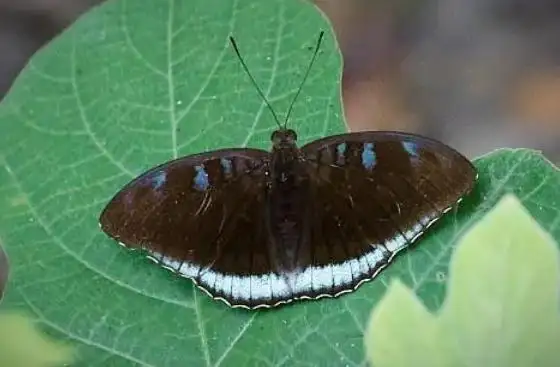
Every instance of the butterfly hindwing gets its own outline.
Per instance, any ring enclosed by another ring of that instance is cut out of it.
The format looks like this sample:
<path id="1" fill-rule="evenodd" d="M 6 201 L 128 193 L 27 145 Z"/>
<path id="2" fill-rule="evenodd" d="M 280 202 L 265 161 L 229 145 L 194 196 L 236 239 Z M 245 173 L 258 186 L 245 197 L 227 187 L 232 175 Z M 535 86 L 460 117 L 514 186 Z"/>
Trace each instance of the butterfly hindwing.
<path id="1" fill-rule="evenodd" d="M 477 175 L 471 163 L 456 151 L 437 141 L 411 134 L 391 132 L 346 133 L 312 142 L 301 149 L 305 155 L 312 184 L 311 189 L 314 216 L 311 220 L 311 248 L 302 250 L 301 258 L 316 270 L 310 293 L 335 295 L 352 290 L 364 281 L 372 278 L 387 265 L 397 252 L 408 246 L 430 226 L 472 189 Z"/>

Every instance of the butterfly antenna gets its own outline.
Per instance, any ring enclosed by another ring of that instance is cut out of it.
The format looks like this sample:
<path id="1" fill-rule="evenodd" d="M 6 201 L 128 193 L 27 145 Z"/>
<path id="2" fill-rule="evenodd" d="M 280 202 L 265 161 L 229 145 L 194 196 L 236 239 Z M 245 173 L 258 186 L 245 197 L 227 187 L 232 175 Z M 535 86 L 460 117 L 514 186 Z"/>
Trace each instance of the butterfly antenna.
<path id="1" fill-rule="evenodd" d="M 284 123 L 284 127 L 285 129 L 295 103 L 310 73 L 310 71 L 315 61 L 323 39 L 324 31 L 321 31 L 318 38 L 315 49 L 306 71 L 304 76 L 289 107 Z"/>
<path id="2" fill-rule="evenodd" d="M 230 35 L 229 39 L 232 46 L 244 70 L 249 77 L 257 91 L 265 103 L 272 114 L 279 128 L 283 128 L 278 117 L 271 105 L 262 91 L 258 85 L 256 81 L 250 72 L 247 66 L 240 53 L 234 38 Z"/>

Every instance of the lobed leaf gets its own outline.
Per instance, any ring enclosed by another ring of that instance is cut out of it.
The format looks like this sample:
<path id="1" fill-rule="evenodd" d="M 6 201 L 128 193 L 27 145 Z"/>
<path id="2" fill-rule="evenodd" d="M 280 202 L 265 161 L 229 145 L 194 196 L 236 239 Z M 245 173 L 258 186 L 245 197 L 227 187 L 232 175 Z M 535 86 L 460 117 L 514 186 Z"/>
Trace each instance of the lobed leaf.
<path id="1" fill-rule="evenodd" d="M 496 207 L 467 232 L 454 251 L 450 264 L 450 273 L 446 298 L 439 312 L 432 313 L 425 309 L 421 300 L 399 281 L 394 281 L 386 294 L 373 311 L 369 324 L 365 342 L 371 364 L 377 367 L 432 366 L 491 366 L 495 367 L 534 366 L 557 366 L 560 362 L 560 253 L 553 238 L 541 228 L 513 195 L 506 195 Z"/>

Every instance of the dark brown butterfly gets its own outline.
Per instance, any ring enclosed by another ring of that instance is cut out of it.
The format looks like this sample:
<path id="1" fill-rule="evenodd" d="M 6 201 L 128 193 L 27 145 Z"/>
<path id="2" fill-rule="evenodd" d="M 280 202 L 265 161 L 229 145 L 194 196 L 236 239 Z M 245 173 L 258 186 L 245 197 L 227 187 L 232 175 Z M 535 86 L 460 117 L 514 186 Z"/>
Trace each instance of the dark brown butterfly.
<path id="1" fill-rule="evenodd" d="M 110 236 L 128 247 L 145 249 L 153 260 L 185 277 L 192 279 L 207 294 L 232 306 L 248 308 L 271 307 L 301 299 L 332 297 L 354 290 L 362 283 L 373 278 L 388 265 L 397 253 L 411 244 L 474 187 L 476 172 L 470 161 L 448 146 L 426 137 L 400 132 L 364 132 L 343 134 L 320 139 L 298 148 L 296 132 L 283 126 L 271 109 L 280 128 L 272 133 L 272 151 L 246 148 L 225 149 L 183 157 L 151 169 L 128 184 L 111 200 L 100 217 L 101 228 Z M 316 57 L 322 37 L 322 32 L 312 59 L 294 100 L 295 101 Z M 249 72 L 232 39 L 232 44 L 245 70 L 265 101 L 264 96 Z"/>

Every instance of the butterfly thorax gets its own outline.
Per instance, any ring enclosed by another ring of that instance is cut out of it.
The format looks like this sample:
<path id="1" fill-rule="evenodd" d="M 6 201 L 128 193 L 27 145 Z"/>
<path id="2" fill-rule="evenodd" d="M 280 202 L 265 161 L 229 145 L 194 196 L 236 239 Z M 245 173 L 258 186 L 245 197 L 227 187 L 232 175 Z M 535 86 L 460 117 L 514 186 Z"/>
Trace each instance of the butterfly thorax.
<path id="1" fill-rule="evenodd" d="M 309 227 L 306 222 L 308 217 L 307 212 L 307 201 L 309 197 L 309 178 L 305 169 L 302 153 L 295 143 L 295 134 L 290 130 L 280 130 L 273 134 L 273 146 L 270 165 L 270 179 L 268 189 L 268 202 L 266 215 L 270 243 L 272 244 L 273 256 L 277 262 L 278 270 L 295 270 L 297 266 L 297 256 L 298 250 L 304 242 L 308 240 L 307 230 Z M 280 138 L 275 141 L 275 137 Z"/>

